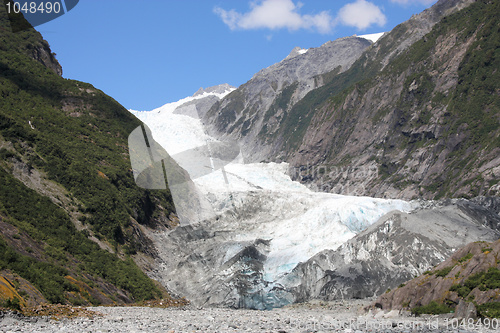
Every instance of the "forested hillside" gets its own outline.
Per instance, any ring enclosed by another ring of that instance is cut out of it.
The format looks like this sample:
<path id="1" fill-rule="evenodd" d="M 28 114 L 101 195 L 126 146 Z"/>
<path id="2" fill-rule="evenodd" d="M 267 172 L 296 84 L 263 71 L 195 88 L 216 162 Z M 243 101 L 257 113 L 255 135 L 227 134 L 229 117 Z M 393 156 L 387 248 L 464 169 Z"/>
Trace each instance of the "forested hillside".
<path id="1" fill-rule="evenodd" d="M 3 5 L 0 11 L 0 274 L 0 301 L 16 306 L 44 302 L 79 304 L 98 304 L 127 303 L 166 296 L 165 292 L 143 273 L 133 259 L 140 259 L 143 267 L 156 252 L 144 233 L 144 228 L 169 228 L 176 223 L 173 204 L 169 191 L 148 191 L 135 186 L 130 163 L 127 142 L 128 134 L 141 123 L 117 102 L 89 84 L 61 78 L 62 70 L 47 42 L 33 29 L 13 33 Z"/>

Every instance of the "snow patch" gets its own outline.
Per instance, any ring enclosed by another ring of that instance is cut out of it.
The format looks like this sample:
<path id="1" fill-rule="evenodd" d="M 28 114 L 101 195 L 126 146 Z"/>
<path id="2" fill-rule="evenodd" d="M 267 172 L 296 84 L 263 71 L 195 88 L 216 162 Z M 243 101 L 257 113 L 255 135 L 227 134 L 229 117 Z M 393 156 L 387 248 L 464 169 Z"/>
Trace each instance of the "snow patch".
<path id="1" fill-rule="evenodd" d="M 374 43 L 378 41 L 385 33 L 386 32 L 380 32 L 382 33 L 367 34 L 358 36 L 356 37 L 367 39 L 373 42 Z"/>

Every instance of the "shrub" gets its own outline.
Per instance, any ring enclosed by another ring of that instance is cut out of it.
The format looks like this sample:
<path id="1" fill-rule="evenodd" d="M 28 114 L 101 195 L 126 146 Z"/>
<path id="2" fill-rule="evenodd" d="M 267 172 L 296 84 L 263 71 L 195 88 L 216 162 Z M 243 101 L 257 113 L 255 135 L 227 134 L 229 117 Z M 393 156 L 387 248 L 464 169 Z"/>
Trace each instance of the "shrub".
<path id="1" fill-rule="evenodd" d="M 6 308 L 13 310 L 20 311 L 21 309 L 20 300 L 16 297 L 12 298 L 14 299 L 8 299 L 1 303 L 0 306 Z"/>
<path id="2" fill-rule="evenodd" d="M 444 304 L 440 304 L 435 301 L 431 301 L 428 305 L 416 307 L 414 307 L 411 311 L 414 315 L 429 314 L 440 314 L 449 313 L 453 311 L 453 308 L 450 307 Z"/>
<path id="3" fill-rule="evenodd" d="M 448 275 L 448 273 L 452 270 L 454 266 L 449 266 L 451 267 L 446 267 L 442 269 L 435 272 L 435 275 L 440 277 L 444 277 Z"/>
<path id="4" fill-rule="evenodd" d="M 463 263 L 463 262 L 467 261 L 473 257 L 473 254 L 472 253 L 468 253 L 468 254 L 458 260 L 459 263 Z"/>
<path id="5" fill-rule="evenodd" d="M 477 308 L 479 316 L 485 317 L 496 318 L 500 318 L 500 302 L 490 302 L 479 305 Z"/>

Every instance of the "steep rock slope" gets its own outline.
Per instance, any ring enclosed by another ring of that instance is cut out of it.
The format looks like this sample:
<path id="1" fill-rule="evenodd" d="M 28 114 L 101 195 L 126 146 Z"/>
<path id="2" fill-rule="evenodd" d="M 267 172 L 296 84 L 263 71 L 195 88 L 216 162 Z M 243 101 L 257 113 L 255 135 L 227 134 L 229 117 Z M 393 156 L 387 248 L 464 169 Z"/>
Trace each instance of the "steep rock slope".
<path id="1" fill-rule="evenodd" d="M 422 197 L 427 198 L 491 195 L 499 195 L 500 158 L 500 117 L 498 83 L 500 79 L 498 53 L 500 38 L 497 22 L 498 2 L 479 1 L 453 14 L 445 17 L 426 35 L 400 54 L 387 62 L 383 61 L 399 48 L 391 42 L 411 25 L 412 20 L 395 28 L 391 33 L 381 39 L 378 45 L 389 43 L 387 48 L 373 48 L 367 51 L 345 76 L 339 75 L 331 84 L 307 96 L 291 112 L 301 115 L 306 121 L 286 128 L 283 133 L 294 133 L 286 137 L 287 145 L 283 152 L 292 165 L 301 172 L 298 177 L 317 186 L 323 191 L 341 192 L 348 188 L 364 195 L 410 198 Z M 375 170 L 368 178 L 356 177 L 357 169 Z M 454 1 L 441 1 L 431 8 L 436 10 Z M 357 74 L 365 65 L 367 69 L 363 75 Z M 322 174 L 318 174 L 318 166 L 323 166 Z M 381 72 L 376 71 L 381 65 L 385 65 Z M 350 83 L 347 87 L 342 81 Z"/>
<path id="2" fill-rule="evenodd" d="M 500 251 L 500 239 L 495 242 L 474 242 L 456 251 L 453 255 L 437 266 L 396 289 L 381 295 L 373 305 L 385 310 L 394 309 L 411 309 L 417 313 L 435 312 L 438 306 L 430 307 L 433 303 L 441 305 L 442 311 L 449 311 L 454 310 L 460 315 L 464 314 L 460 309 L 472 308 L 468 314 L 473 316 L 478 309 L 480 315 L 486 317 L 500 317 L 500 265 L 498 258 Z"/>
<path id="3" fill-rule="evenodd" d="M 25 305 L 43 301 L 78 304 L 120 304 L 162 296 L 163 291 L 138 268 L 132 257 L 146 269 L 157 253 L 150 240 L 144 236 L 148 228 L 169 228 L 175 224 L 174 208 L 168 191 L 145 191 L 136 186 L 131 172 L 127 144 L 127 135 L 141 123 L 114 100 L 88 84 L 60 78 L 61 70 L 48 45 L 34 28 L 12 34 L 3 5 L 0 10 L 0 256 L 0 274 L 12 288 L 21 288 L 17 294 L 10 289 L 3 289 L 9 301 Z"/>
<path id="4" fill-rule="evenodd" d="M 323 299 L 328 300 L 350 298 L 363 298 L 381 294 L 387 290 L 395 287 L 420 274 L 446 259 L 457 249 L 472 241 L 492 241 L 500 238 L 500 216 L 481 205 L 465 200 L 453 200 L 439 204 L 431 203 L 432 207 L 422 208 L 410 213 L 392 212 L 383 217 L 377 222 L 335 250 L 323 251 L 297 267 L 280 281 L 293 296 L 296 301 L 306 301 L 312 299 Z"/>
<path id="5" fill-rule="evenodd" d="M 304 49 L 297 47 L 282 61 L 256 73 L 251 80 L 244 84 L 211 109 L 203 119 L 210 134 L 239 142 L 245 148 L 243 152 L 246 161 L 259 161 L 267 156 L 270 151 L 271 147 L 264 146 L 257 140 L 260 132 L 269 130 L 279 123 L 281 119 L 295 103 L 301 99 L 310 91 L 325 84 L 334 74 L 346 71 L 371 43 L 368 39 L 353 37 L 347 37 L 328 42 L 318 48 Z"/>
<path id="6" fill-rule="evenodd" d="M 246 93 L 243 89 L 235 91 L 207 114 L 209 124 L 220 124 L 217 134 L 241 140 L 250 160 L 286 161 L 291 163 L 291 176 L 318 190 L 335 193 L 407 198 L 473 197 L 479 195 L 498 195 L 500 174 L 499 91 L 499 35 L 496 15 L 499 5 L 497 1 L 440 0 L 433 6 L 393 29 L 365 51 L 349 69 L 342 73 L 330 72 L 323 86 L 313 90 L 297 102 L 292 98 L 294 89 L 282 89 L 271 106 L 245 111 L 246 120 L 235 133 L 235 127 L 225 126 L 236 120 L 234 110 L 243 109 Z M 260 125 L 256 119 L 264 119 Z"/>

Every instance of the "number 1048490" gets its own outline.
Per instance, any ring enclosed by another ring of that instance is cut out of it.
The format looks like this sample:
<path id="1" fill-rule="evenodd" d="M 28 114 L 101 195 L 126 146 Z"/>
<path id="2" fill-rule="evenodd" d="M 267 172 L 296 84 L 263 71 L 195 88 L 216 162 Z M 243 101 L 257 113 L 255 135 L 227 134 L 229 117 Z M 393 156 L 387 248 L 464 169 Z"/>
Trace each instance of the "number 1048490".
<path id="1" fill-rule="evenodd" d="M 42 14 L 46 13 L 47 14 L 58 13 L 62 10 L 60 2 L 55 1 L 53 2 L 48 1 L 39 3 L 33 2 L 26 2 L 22 3 L 16 2 L 7 2 L 6 5 L 7 11 L 10 15 L 12 13 L 19 14 L 17 13 L 34 14 Z"/>

